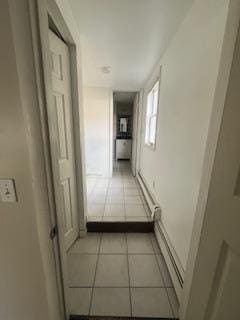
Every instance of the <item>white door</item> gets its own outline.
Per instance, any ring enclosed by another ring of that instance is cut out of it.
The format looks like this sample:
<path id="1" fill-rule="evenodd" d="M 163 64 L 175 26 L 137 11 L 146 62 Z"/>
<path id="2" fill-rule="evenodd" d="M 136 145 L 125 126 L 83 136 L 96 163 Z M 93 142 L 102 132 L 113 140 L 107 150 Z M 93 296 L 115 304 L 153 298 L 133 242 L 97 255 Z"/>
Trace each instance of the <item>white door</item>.
<path id="1" fill-rule="evenodd" d="M 53 105 L 48 108 L 52 108 L 49 113 L 49 126 L 52 126 L 52 140 L 54 153 L 52 153 L 55 158 L 58 167 L 57 169 L 59 178 L 57 183 L 59 184 L 54 192 L 59 192 L 59 196 L 58 199 L 60 199 L 62 208 L 58 222 L 62 224 L 61 229 L 64 232 L 66 251 L 78 236 L 77 196 L 75 172 L 75 161 L 74 152 L 73 129 L 72 108 L 71 93 L 70 67 L 69 54 L 69 50 L 66 44 L 52 32 L 49 29 L 49 36 L 50 46 L 52 83 Z"/>
<path id="2" fill-rule="evenodd" d="M 184 320 L 240 320 L 240 38 L 238 34 L 225 104 L 213 169 L 208 196 L 204 222 L 193 277 L 192 287 L 190 293 L 190 298 Z"/>

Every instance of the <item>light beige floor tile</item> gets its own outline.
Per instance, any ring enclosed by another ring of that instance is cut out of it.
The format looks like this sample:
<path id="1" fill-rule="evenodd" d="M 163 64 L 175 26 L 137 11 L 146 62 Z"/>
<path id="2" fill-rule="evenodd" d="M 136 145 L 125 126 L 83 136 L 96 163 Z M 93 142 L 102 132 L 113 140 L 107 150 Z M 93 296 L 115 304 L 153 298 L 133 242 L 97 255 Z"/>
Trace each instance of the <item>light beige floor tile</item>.
<path id="1" fill-rule="evenodd" d="M 131 254 L 154 254 L 154 252 L 152 244 L 150 237 L 150 235 L 145 233 L 128 233 L 127 236 L 127 241 L 128 253 Z"/>
<path id="2" fill-rule="evenodd" d="M 136 182 L 134 181 L 124 181 L 123 184 L 124 188 L 136 188 Z"/>
<path id="3" fill-rule="evenodd" d="M 99 193 L 106 193 L 108 189 L 108 185 L 103 186 L 105 185 L 99 186 L 96 185 L 93 190 L 94 192 Z"/>
<path id="4" fill-rule="evenodd" d="M 139 196 L 141 197 L 142 204 L 145 206 L 147 206 L 147 202 L 144 196 L 143 195 Z"/>
<path id="5" fill-rule="evenodd" d="M 161 251 L 157 241 L 156 237 L 154 233 L 150 234 L 150 235 L 153 247 L 155 254 L 161 254 Z"/>
<path id="6" fill-rule="evenodd" d="M 164 282 L 166 287 L 173 287 L 173 285 L 168 269 L 163 256 L 160 254 L 161 255 L 156 255 L 157 260 L 159 265 Z"/>
<path id="7" fill-rule="evenodd" d="M 118 180 L 116 181 L 110 181 L 109 186 L 111 188 L 117 187 L 118 188 L 123 187 L 123 183 L 122 180 Z"/>
<path id="8" fill-rule="evenodd" d="M 165 288 L 131 288 L 132 313 L 134 317 L 152 317 L 173 318 L 173 316 Z"/>
<path id="9" fill-rule="evenodd" d="M 124 204 L 124 199 L 123 195 L 108 195 L 106 201 L 107 205 L 108 203 L 111 204 Z"/>
<path id="10" fill-rule="evenodd" d="M 100 240 L 101 234 L 97 233 L 87 233 L 86 237 L 82 238 L 79 238 L 74 244 L 69 251 L 69 253 L 81 253 L 98 254 L 100 245 Z"/>
<path id="11" fill-rule="evenodd" d="M 100 255 L 99 257 L 96 274 L 95 286 L 98 287 L 125 287 L 129 286 L 128 271 L 127 260 L 127 256 L 125 255 Z"/>
<path id="12" fill-rule="evenodd" d="M 101 222 L 103 219 L 103 217 L 101 216 L 87 216 L 87 221 L 90 222 Z"/>
<path id="13" fill-rule="evenodd" d="M 91 194 L 88 198 L 88 203 L 91 204 L 104 204 L 106 200 L 106 196 L 99 196 L 93 195 Z"/>
<path id="14" fill-rule="evenodd" d="M 88 207 L 88 215 L 91 216 L 103 216 L 104 210 L 104 204 L 89 204 Z"/>
<path id="15" fill-rule="evenodd" d="M 96 182 L 95 187 L 96 188 L 103 188 L 104 189 L 108 187 L 109 183 L 109 181 L 107 180 L 100 180 Z"/>
<path id="16" fill-rule="evenodd" d="M 179 316 L 179 302 L 176 295 L 174 288 L 167 288 L 167 291 L 170 302 L 175 319 L 176 318 L 180 317 Z"/>
<path id="17" fill-rule="evenodd" d="M 104 191 L 100 191 L 96 189 L 93 189 L 92 193 L 91 194 L 92 197 L 106 197 L 107 192 L 107 188 L 106 191 L 104 188 Z"/>
<path id="18" fill-rule="evenodd" d="M 124 189 L 122 188 L 109 188 L 108 191 L 108 196 L 111 195 L 123 196 L 124 193 L 123 192 Z"/>
<path id="19" fill-rule="evenodd" d="M 142 198 L 139 196 L 131 196 L 125 195 L 125 203 L 128 204 L 133 204 L 140 205 L 144 202 L 142 202 Z"/>
<path id="20" fill-rule="evenodd" d="M 127 204 L 125 205 L 126 211 L 126 216 L 129 217 L 141 216 L 146 217 L 146 212 L 143 206 L 144 205 L 131 204 Z"/>
<path id="21" fill-rule="evenodd" d="M 134 196 L 141 195 L 141 193 L 139 189 L 137 188 L 124 188 L 124 194 L 127 196 Z"/>
<path id="22" fill-rule="evenodd" d="M 92 290 L 92 288 L 69 288 L 69 310 L 71 315 L 87 315 L 89 314 L 91 298 Z"/>
<path id="23" fill-rule="evenodd" d="M 129 288 L 94 288 L 93 296 L 92 305 L 90 313 L 91 315 L 104 316 L 117 316 L 122 317 L 126 316 L 127 317 L 131 316 L 131 312 L 129 292 Z"/>
<path id="24" fill-rule="evenodd" d="M 148 206 L 149 205 L 144 205 L 144 208 L 147 216 L 152 219 L 152 214 Z"/>
<path id="25" fill-rule="evenodd" d="M 93 283 L 94 279 L 97 260 L 98 255 L 88 254 L 83 254 L 71 253 L 73 254 L 68 254 L 68 262 L 69 282 L 69 286 L 76 287 L 89 287 L 93 286 Z"/>
<path id="26" fill-rule="evenodd" d="M 163 287 L 164 285 L 156 259 L 155 255 L 129 255 L 128 259 L 129 259 L 130 287 Z"/>
<path id="27" fill-rule="evenodd" d="M 93 186 L 88 186 L 87 184 L 87 196 L 91 196 L 90 195 L 93 190 Z"/>
<path id="28" fill-rule="evenodd" d="M 102 237 L 100 252 L 101 253 L 105 253 L 109 254 L 109 253 L 113 254 L 117 253 L 116 254 L 122 253 L 120 254 L 125 254 L 127 253 L 127 249 L 126 236 L 124 233 L 104 233 Z"/>
<path id="29" fill-rule="evenodd" d="M 125 216 L 125 208 L 123 204 L 106 204 L 104 214 L 104 216 Z"/>
<path id="30" fill-rule="evenodd" d="M 132 176 L 124 176 L 123 179 L 123 183 L 126 183 L 124 184 L 129 183 L 136 183 L 135 178 Z"/>
<path id="31" fill-rule="evenodd" d="M 118 216 L 120 217 L 116 216 L 103 216 L 102 221 L 109 222 L 124 222 L 126 221 L 126 217 L 124 216 Z"/>
<path id="32" fill-rule="evenodd" d="M 126 217 L 126 221 L 129 222 L 148 222 L 150 221 L 149 218 L 145 217 Z"/>

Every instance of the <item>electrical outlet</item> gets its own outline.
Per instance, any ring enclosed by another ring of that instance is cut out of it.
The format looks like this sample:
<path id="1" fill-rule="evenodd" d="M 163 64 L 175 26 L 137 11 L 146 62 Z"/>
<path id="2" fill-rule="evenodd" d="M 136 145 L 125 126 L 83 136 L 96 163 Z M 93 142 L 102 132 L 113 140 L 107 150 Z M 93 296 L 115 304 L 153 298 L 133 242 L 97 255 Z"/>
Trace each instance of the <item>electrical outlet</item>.
<path id="1" fill-rule="evenodd" d="M 17 200 L 15 188 L 14 181 L 13 179 L 3 179 L 5 180 L 0 180 L 0 191 L 1 201 L 4 202 L 16 202 Z"/>

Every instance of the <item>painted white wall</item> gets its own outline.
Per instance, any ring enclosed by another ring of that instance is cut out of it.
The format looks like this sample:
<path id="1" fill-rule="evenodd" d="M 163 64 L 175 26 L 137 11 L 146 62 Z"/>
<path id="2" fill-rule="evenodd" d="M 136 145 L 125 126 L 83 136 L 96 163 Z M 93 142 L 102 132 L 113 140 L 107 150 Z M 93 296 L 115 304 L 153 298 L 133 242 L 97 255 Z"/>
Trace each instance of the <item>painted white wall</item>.
<path id="1" fill-rule="evenodd" d="M 0 11 L 0 19 L 3 23 L 0 32 L 4 45 L 2 49 L 0 62 L 1 66 L 0 85 L 1 92 L 0 125 L 1 129 L 0 138 L 1 154 L 0 177 L 15 178 L 18 202 L 14 203 L 6 203 L 0 202 L 0 284 L 0 319 L 11 320 L 56 319 L 60 318 L 56 297 L 56 279 L 52 275 L 54 268 L 53 254 L 50 249 L 48 199 L 46 193 L 46 182 L 42 165 L 43 159 L 37 109 L 36 94 L 36 86 L 34 76 L 28 6 L 28 1 L 2 0 Z M 29 143 L 32 138 L 36 144 Z M 36 158 L 36 148 L 38 154 Z"/>
<path id="2" fill-rule="evenodd" d="M 56 280 L 55 265 L 52 248 L 52 242 L 49 237 L 50 227 L 49 200 L 47 192 L 47 184 L 44 165 L 43 145 L 38 107 L 37 90 L 33 59 L 32 40 L 30 26 L 29 3 L 34 7 L 35 1 L 2 0 L 0 4 L 0 19 L 2 23 L 0 31 L 0 35 L 4 45 L 1 51 L 0 67 L 1 71 L 0 78 L 0 142 L 1 149 L 0 166 L 0 178 L 15 178 L 18 199 L 16 203 L 0 203 L 0 319 L 11 320 L 51 320 L 57 320 L 61 319 Z M 76 39 L 74 32 L 74 22 L 70 9 L 65 0 L 56 0 L 69 29 Z M 79 91 L 81 91 L 81 80 L 79 76 Z M 76 49 L 79 54 L 79 46 L 77 42 Z M 81 70 L 81 63 L 79 62 L 78 70 Z M 40 0 L 45 4 L 45 0 Z"/>
<path id="3" fill-rule="evenodd" d="M 161 64 L 161 74 L 159 108 L 157 131 L 156 149 L 154 150 L 144 145 L 144 131 L 142 135 L 141 162 L 140 168 L 150 190 L 160 204 L 162 211 L 162 224 L 185 271 L 189 248 L 202 170 L 206 141 L 213 102 L 213 98 L 216 84 L 228 6 L 228 1 L 222 0 L 197 0 L 189 12 L 145 87 L 145 94 L 144 105 L 146 105 L 146 94 L 159 72 L 159 68 Z M 145 127 L 145 116 L 143 116 L 143 124 Z"/>
<path id="4" fill-rule="evenodd" d="M 85 151 L 86 159 L 85 157 L 86 174 L 91 175 L 97 175 L 105 177 L 110 176 L 110 169 L 112 154 L 112 143 L 111 124 L 113 121 L 109 119 L 113 117 L 112 112 L 112 90 L 107 88 L 89 87 L 84 87 L 83 95 L 84 105 L 84 122 L 85 134 L 84 132 L 85 140 Z"/>

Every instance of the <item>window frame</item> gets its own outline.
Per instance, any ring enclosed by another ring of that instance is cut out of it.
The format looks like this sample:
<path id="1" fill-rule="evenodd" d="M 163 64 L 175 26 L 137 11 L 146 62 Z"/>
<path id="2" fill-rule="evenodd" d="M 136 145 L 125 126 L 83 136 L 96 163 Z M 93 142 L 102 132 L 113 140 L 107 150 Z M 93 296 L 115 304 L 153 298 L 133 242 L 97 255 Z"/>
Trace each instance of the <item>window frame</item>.
<path id="1" fill-rule="evenodd" d="M 157 129 L 158 115 L 159 107 L 160 87 L 160 75 L 152 81 L 153 85 L 150 88 L 147 93 L 146 104 L 145 123 L 145 134 L 144 141 L 145 145 L 154 150 L 155 150 L 156 145 L 157 133 Z M 151 132 L 151 127 L 150 122 L 151 122 L 154 117 L 156 122 L 155 127 L 154 138 L 154 142 L 150 142 Z M 156 108 L 156 112 L 154 112 L 154 90 L 156 86 L 158 86 L 157 103 Z M 149 112 L 148 102 L 150 93 L 152 93 L 153 101 L 151 105 L 151 110 L 152 108 L 150 115 L 148 114 Z"/>

